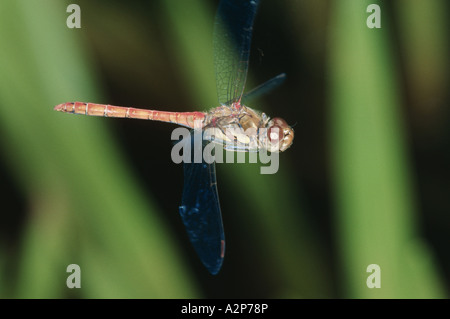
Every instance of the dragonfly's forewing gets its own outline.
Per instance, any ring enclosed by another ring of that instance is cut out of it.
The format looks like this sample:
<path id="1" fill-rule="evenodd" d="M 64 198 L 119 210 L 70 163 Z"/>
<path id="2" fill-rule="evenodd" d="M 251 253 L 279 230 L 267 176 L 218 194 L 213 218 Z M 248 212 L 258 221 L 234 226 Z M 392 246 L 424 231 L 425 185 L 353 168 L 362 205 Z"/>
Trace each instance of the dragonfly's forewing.
<path id="1" fill-rule="evenodd" d="M 242 1 L 243 0 L 228 0 L 220 2 L 216 17 L 214 31 L 214 60 L 216 76 L 218 98 L 220 104 L 225 105 L 230 101 L 238 100 L 242 95 L 246 80 L 253 24 L 259 2 L 259 0 Z"/>
<path id="2" fill-rule="evenodd" d="M 180 214 L 191 242 L 202 262 L 213 275 L 217 274 L 221 268 L 224 256 L 225 244 L 225 240 L 221 213 L 216 181 L 215 163 L 209 164 L 205 162 L 202 155 L 202 163 L 184 163 L 184 183 L 182 199 L 182 203 L 180 207 Z M 202 143 L 195 145 L 195 149 L 192 137 L 192 158 L 195 151 L 203 151 Z"/>

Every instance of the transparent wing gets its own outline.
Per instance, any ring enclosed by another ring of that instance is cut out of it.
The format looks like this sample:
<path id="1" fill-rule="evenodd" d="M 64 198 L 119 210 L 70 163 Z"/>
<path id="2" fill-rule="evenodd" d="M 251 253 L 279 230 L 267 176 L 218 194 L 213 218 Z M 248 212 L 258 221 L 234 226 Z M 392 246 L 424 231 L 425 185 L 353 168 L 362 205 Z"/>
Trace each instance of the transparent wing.
<path id="1" fill-rule="evenodd" d="M 220 2 L 215 21 L 214 34 L 214 58 L 218 98 L 220 105 L 227 105 L 227 102 L 239 100 L 242 96 L 246 80 L 253 24 L 256 11 L 260 1 L 258 0 L 227 0 Z"/>
<path id="2" fill-rule="evenodd" d="M 204 161 L 202 156 L 202 163 L 184 163 L 184 183 L 182 199 L 182 204 L 179 209 L 181 217 L 185 226 L 190 240 L 202 262 L 212 275 L 217 274 L 221 268 L 224 256 L 225 244 L 225 240 L 219 200 L 216 181 L 215 163 L 208 164 Z M 193 135 L 191 133 L 192 159 L 195 151 L 203 151 L 202 145 L 195 145 Z"/>
<path id="3" fill-rule="evenodd" d="M 286 74 L 282 73 L 256 87 L 242 96 L 242 102 L 244 105 L 248 101 L 256 98 L 274 89 L 279 86 L 284 82 L 286 78 Z"/>

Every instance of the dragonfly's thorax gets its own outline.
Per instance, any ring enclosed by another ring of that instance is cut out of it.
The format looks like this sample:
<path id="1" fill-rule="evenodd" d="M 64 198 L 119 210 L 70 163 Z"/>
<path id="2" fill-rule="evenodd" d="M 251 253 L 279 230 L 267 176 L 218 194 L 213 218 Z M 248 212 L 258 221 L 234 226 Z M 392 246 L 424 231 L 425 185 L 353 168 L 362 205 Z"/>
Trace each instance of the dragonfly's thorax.
<path id="1" fill-rule="evenodd" d="M 230 106 L 220 106 L 213 109 L 208 112 L 205 119 L 205 127 L 217 127 L 221 129 L 242 128 L 244 131 L 250 128 L 257 128 L 265 126 L 267 124 L 268 120 L 265 114 L 254 110 L 244 105 L 240 105 L 237 101 Z"/>
<path id="2" fill-rule="evenodd" d="M 274 144 L 274 140 L 270 138 L 275 119 L 272 120 L 264 113 L 259 112 L 237 102 L 228 106 L 220 106 L 215 108 L 208 112 L 204 120 L 205 138 L 219 144 L 222 144 L 226 150 L 256 152 L 261 150 L 276 151 L 284 151 L 288 146 L 284 145 L 283 140 Z M 281 128 L 279 136 L 283 136 L 284 128 Z M 289 133 L 293 138 L 293 132 Z M 286 124 L 291 131 L 290 127 Z"/>

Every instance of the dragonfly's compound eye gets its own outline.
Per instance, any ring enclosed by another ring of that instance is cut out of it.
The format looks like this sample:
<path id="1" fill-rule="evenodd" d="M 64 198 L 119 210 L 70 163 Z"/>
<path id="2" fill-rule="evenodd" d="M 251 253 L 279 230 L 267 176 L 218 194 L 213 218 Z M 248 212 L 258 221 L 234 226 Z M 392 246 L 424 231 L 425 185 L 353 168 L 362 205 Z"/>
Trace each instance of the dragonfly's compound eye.
<path id="1" fill-rule="evenodd" d="M 286 121 L 280 118 L 275 118 L 270 121 L 268 132 L 268 138 L 272 145 L 278 145 L 278 150 L 282 152 L 283 151 L 290 147 L 293 141 L 294 135 L 293 129 L 288 125 Z"/>

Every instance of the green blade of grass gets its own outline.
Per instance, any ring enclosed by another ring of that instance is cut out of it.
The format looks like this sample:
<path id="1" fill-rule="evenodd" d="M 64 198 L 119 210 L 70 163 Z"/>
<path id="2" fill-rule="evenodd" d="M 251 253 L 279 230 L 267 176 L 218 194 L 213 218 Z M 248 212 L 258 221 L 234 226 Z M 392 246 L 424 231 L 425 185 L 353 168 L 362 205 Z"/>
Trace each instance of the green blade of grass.
<path id="1" fill-rule="evenodd" d="M 369 29 L 366 25 L 366 7 L 374 1 L 339 0 L 333 2 L 330 26 L 329 68 L 330 76 L 330 135 L 334 161 L 334 179 L 335 197 L 338 211 L 337 222 L 343 274 L 341 285 L 347 287 L 346 296 L 364 298 L 400 298 L 443 297 L 443 292 L 436 268 L 433 263 L 432 254 L 421 239 L 418 231 L 412 178 L 405 145 L 404 130 L 400 114 L 399 86 L 397 82 L 397 71 L 393 61 L 387 35 L 391 28 L 382 13 L 382 29 Z M 365 271 L 369 264 L 378 264 L 381 268 L 381 289 L 369 289 L 365 283 L 369 274 Z"/>

